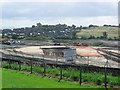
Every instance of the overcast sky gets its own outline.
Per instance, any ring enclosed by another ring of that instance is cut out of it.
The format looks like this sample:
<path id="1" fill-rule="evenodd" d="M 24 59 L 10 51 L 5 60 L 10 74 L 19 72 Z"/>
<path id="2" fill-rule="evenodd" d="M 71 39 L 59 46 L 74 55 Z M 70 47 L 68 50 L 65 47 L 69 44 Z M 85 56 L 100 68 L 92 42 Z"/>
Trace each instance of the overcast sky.
<path id="1" fill-rule="evenodd" d="M 0 27 L 3 28 L 16 28 L 25 27 L 29 27 L 36 24 L 36 23 L 40 22 L 43 24 L 51 24 L 49 25 L 56 24 L 60 24 L 58 23 L 70 25 L 74 24 L 74 25 L 78 26 L 82 25 L 83 26 L 87 26 L 91 24 L 98 25 L 102 25 L 106 24 L 117 25 L 118 23 L 118 1 L 116 0 L 89 0 L 89 3 L 88 0 L 74 0 L 74 2 L 70 0 L 48 0 L 29 0 L 29 2 L 26 0 L 16 0 L 18 1 L 12 0 L 3 0 L 1 1 L 0 2 L 0 12 L 1 10 L 0 19 Z"/>

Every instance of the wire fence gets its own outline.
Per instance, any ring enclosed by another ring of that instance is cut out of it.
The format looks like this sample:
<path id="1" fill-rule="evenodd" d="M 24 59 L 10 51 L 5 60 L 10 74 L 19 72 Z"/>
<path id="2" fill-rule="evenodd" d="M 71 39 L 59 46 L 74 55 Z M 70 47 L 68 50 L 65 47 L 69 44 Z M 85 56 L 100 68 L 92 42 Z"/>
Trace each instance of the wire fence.
<path id="1" fill-rule="evenodd" d="M 118 78 L 120 74 L 120 69 L 118 68 L 113 68 L 101 67 L 85 65 L 79 64 L 81 65 L 71 64 L 67 64 L 63 62 L 60 62 L 60 61 L 56 63 L 56 61 L 48 60 L 43 56 L 44 57 L 38 57 L 31 55 L 27 55 L 23 53 L 19 54 L 17 53 L 9 52 L 9 54 L 3 53 L 1 51 L 2 57 L 2 67 L 5 68 L 15 69 L 21 71 L 26 71 L 31 73 L 37 73 L 43 75 L 41 76 L 46 76 L 51 77 L 58 78 L 58 82 L 62 81 L 60 80 L 65 80 L 79 82 L 80 85 L 82 85 L 82 83 L 93 83 L 99 85 L 103 85 L 106 89 L 108 86 L 112 86 L 111 87 L 115 85 L 119 86 L 120 84 Z"/>

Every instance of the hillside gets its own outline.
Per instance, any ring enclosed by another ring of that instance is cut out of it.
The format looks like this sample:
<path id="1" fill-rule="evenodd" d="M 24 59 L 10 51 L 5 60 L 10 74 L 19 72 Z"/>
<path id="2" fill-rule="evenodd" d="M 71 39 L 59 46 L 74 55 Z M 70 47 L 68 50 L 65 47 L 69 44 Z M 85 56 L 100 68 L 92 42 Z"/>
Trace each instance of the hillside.
<path id="1" fill-rule="evenodd" d="M 74 38 L 75 32 L 81 29 L 79 28 L 81 27 L 76 27 L 75 25 L 69 26 L 68 26 L 65 24 L 49 25 L 42 25 L 41 23 L 37 23 L 37 26 L 33 25 L 32 27 L 19 28 L 9 29 L 3 29 L 2 31 L 2 35 L 5 37 L 7 37 L 15 39 L 22 38 L 20 37 L 25 38 L 29 40 L 32 39 L 36 40 L 35 39 L 39 40 L 42 39 L 40 40 L 47 39 L 62 38 Z"/>
<path id="2" fill-rule="evenodd" d="M 103 36 L 103 32 L 107 32 L 108 36 L 108 39 L 112 38 L 110 39 L 115 39 L 115 37 L 118 38 L 119 37 L 118 32 L 118 28 L 116 27 L 108 27 L 104 26 L 101 26 L 97 27 L 93 28 L 95 27 L 93 27 L 85 29 L 81 29 L 81 31 L 77 33 L 77 36 L 78 38 L 85 37 L 89 38 L 91 36 L 89 35 L 95 36 L 95 38 L 102 36 Z"/>

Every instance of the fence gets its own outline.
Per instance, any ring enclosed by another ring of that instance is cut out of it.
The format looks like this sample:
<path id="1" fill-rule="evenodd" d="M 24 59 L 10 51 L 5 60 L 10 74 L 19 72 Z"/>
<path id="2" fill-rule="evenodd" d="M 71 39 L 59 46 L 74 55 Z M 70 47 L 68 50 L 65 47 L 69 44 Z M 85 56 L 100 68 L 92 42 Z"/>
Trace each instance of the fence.
<path id="1" fill-rule="evenodd" d="M 18 55 L 18 53 L 14 54 L 12 52 L 8 54 L 2 53 L 2 67 L 18 69 L 19 71 L 22 70 L 26 70 L 30 72 L 31 74 L 34 73 L 38 73 L 43 75 L 44 76 L 54 77 L 58 78 L 59 83 L 62 79 L 67 80 L 79 82 L 80 86 L 83 83 L 88 82 L 88 83 L 92 81 L 92 82 L 96 82 L 96 84 L 104 84 L 105 88 L 107 88 L 107 84 L 111 84 L 111 83 L 115 85 L 120 85 L 120 83 L 116 80 L 118 80 L 117 78 L 120 74 L 120 69 L 118 68 L 111 68 L 101 67 L 93 66 L 83 65 L 67 64 L 63 63 L 65 62 L 60 62 L 60 61 L 56 63 L 55 61 L 48 60 L 44 57 L 39 57 L 28 55 L 22 54 Z"/>

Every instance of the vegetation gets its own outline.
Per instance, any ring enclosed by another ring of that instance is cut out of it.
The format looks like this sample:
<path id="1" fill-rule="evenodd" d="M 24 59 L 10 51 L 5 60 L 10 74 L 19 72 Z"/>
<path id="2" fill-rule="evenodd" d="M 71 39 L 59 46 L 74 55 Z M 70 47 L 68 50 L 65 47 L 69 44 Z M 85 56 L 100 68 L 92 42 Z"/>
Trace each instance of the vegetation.
<path id="1" fill-rule="evenodd" d="M 103 39 L 114 40 L 118 40 L 120 38 L 118 34 L 118 28 L 119 28 L 118 26 L 106 25 L 100 26 L 94 25 L 90 25 L 87 27 L 83 27 L 81 26 L 77 27 L 74 25 L 68 26 L 65 24 L 49 25 L 43 25 L 40 23 L 35 24 L 37 25 L 33 25 L 30 27 L 20 28 L 16 28 L 12 30 L 10 29 L 3 29 L 2 32 L 3 37 L 8 37 L 14 39 L 20 39 L 22 36 L 22 40 L 24 38 L 30 40 L 30 39 L 33 40 L 42 40 L 59 39 L 78 39 L 78 38 L 86 40 L 84 39 Z"/>
<path id="2" fill-rule="evenodd" d="M 24 36 L 24 38 L 33 39 L 41 39 L 39 38 L 44 39 L 51 39 L 51 38 L 48 37 L 53 37 L 52 39 L 54 38 L 66 38 L 66 37 L 70 39 L 74 39 L 76 35 L 76 32 L 79 31 L 80 31 L 81 27 L 76 27 L 75 25 L 69 26 L 68 26 L 65 24 L 49 25 L 42 25 L 41 23 L 37 23 L 35 27 L 35 25 L 32 25 L 32 27 L 20 28 L 12 29 L 14 30 L 8 29 L 3 29 L 2 32 L 3 37 L 11 37 L 13 39 L 20 38 L 18 37 Z"/>
<path id="3" fill-rule="evenodd" d="M 12 45 L 11 37 L 14 40 L 22 41 L 18 44 L 26 44 L 30 42 L 30 43 L 34 45 L 34 42 L 36 42 L 36 44 L 41 45 L 45 44 L 47 42 L 49 42 L 49 44 L 54 43 L 59 43 L 65 45 L 84 45 L 101 46 L 118 46 L 118 44 L 116 42 L 114 43 L 113 40 L 116 41 L 120 40 L 120 37 L 118 33 L 118 26 L 110 25 L 96 26 L 98 25 L 90 25 L 87 27 L 81 27 L 83 26 L 76 27 L 75 25 L 67 26 L 66 24 L 48 25 L 43 25 L 40 23 L 35 24 L 37 25 L 32 25 L 32 27 L 18 28 L 12 30 L 10 29 L 3 29 L 2 32 L 2 40 L 5 45 L 8 41 L 9 44 L 9 41 Z M 112 41 L 113 43 L 114 44 L 108 44 L 112 42 L 106 42 L 108 41 Z M 46 42 L 44 43 L 41 43 L 41 41 L 44 42 Z M 52 40 L 51 41 L 51 42 L 48 41 Z M 14 44 L 16 44 L 15 42 Z"/>
<path id="4" fill-rule="evenodd" d="M 83 71 L 82 74 L 82 82 L 85 83 L 91 83 L 91 82 L 97 85 L 103 85 L 104 83 L 104 73 L 90 72 Z M 79 80 L 80 72 L 81 71 L 70 68 L 66 68 L 68 69 L 63 69 L 63 75 L 62 73 L 63 77 L 63 80 L 73 81 L 77 81 L 78 82 Z M 53 67 L 52 68 L 48 66 L 47 65 L 46 74 L 48 77 L 52 77 L 59 78 L 60 76 L 60 68 L 58 67 L 59 68 Z M 117 86 L 115 85 L 119 86 L 120 84 L 120 82 L 118 82 L 120 78 L 117 78 L 120 76 L 113 76 L 112 74 L 108 74 L 107 77 L 108 77 L 107 80 L 108 84 L 113 86 Z M 43 75 L 44 74 L 44 70 L 43 67 L 33 66 L 33 73 L 39 74 Z M 30 66 L 24 65 L 23 64 L 21 70 L 24 71 L 30 72 Z M 17 64 L 11 64 L 11 69 L 13 69 L 18 70 L 19 68 Z M 3 64 L 4 69 L 5 68 L 9 68 L 9 64 Z"/>
<path id="5" fill-rule="evenodd" d="M 55 38 L 53 36 L 43 35 L 38 35 L 36 36 L 32 36 L 26 37 L 26 40 L 39 40 L 41 41 L 53 39 Z"/>
<path id="6" fill-rule="evenodd" d="M 16 70 L 2 69 L 3 76 L 2 83 L 2 88 L 94 88 L 99 89 L 101 88 L 102 90 L 102 87 L 98 86 L 84 85 L 80 86 L 79 84 L 75 83 L 62 80 L 61 82 L 58 82 L 57 79 L 56 79 L 45 77 L 40 76 L 27 73 L 15 71 Z"/>
<path id="7" fill-rule="evenodd" d="M 90 28 L 85 29 L 81 29 L 81 31 L 77 33 L 77 37 L 83 39 L 105 39 L 114 40 L 118 40 L 119 39 L 118 28 L 118 27 L 103 26 L 95 27 L 94 28 L 90 26 Z"/>

